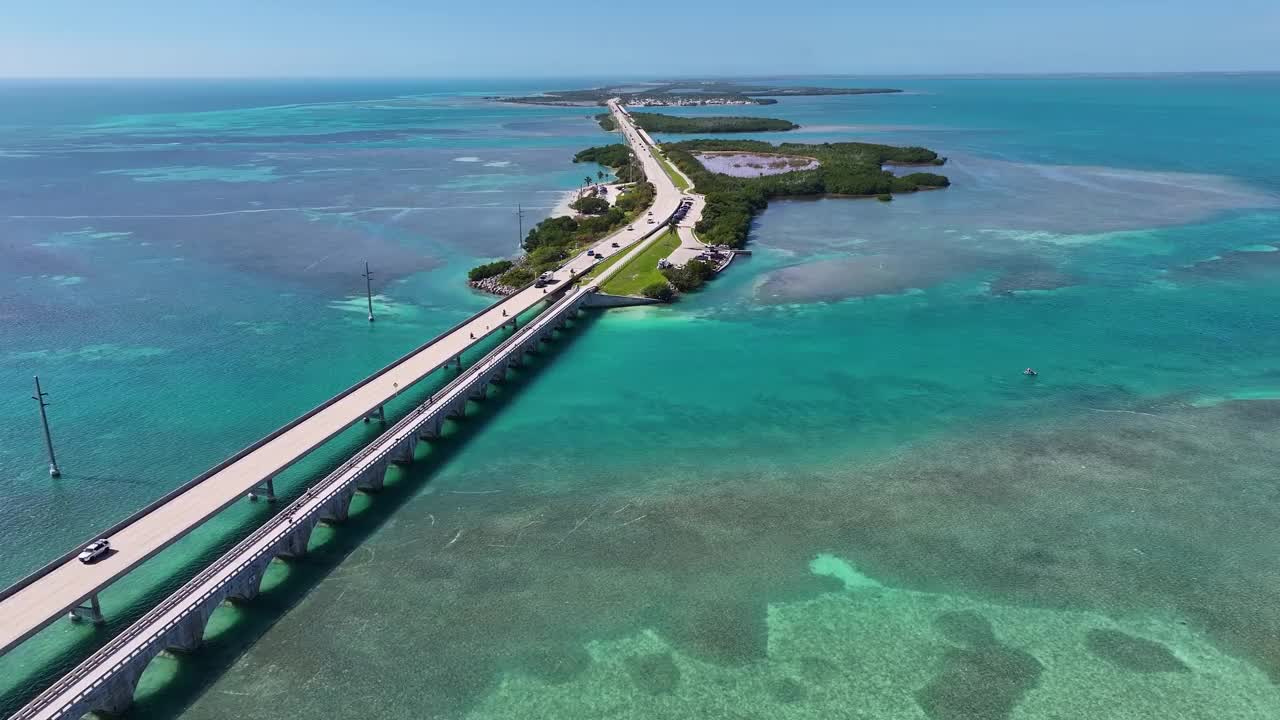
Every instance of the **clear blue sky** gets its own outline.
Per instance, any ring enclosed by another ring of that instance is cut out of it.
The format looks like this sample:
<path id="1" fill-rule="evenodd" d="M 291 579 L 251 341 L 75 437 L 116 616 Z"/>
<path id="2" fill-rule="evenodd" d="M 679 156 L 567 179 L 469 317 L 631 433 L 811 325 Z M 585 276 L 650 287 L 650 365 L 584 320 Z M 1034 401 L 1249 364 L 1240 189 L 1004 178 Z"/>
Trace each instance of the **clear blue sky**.
<path id="1" fill-rule="evenodd" d="M 12 0 L 0 15 L 0 77 L 208 76 L 308 76 L 523 77 L 705 75 L 840 73 L 844 74 L 1245 70 L 1280 70 L 1280 0 L 1058 0 L 919 0 L 823 3 L 770 0 L 641 0 L 635 3 L 604 0 L 549 3 L 544 0 L 375 0 L 339 2 L 332 0 Z"/>

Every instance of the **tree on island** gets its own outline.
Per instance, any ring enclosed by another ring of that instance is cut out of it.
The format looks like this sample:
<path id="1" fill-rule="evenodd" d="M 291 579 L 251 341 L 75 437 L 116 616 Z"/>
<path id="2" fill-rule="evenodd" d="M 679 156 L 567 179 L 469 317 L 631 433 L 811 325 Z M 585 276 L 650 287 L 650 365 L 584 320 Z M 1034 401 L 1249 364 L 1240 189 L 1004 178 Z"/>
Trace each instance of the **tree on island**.
<path id="1" fill-rule="evenodd" d="M 597 172 L 597 177 L 600 182 L 604 182 L 603 181 L 605 177 L 605 174 L 603 170 L 601 170 Z"/>
<path id="2" fill-rule="evenodd" d="M 591 196 L 587 196 L 579 199 L 573 202 L 570 207 L 582 213 L 590 215 L 600 215 L 608 212 L 611 206 L 607 200 Z"/>
<path id="3" fill-rule="evenodd" d="M 662 302 L 671 302 L 675 296 L 673 289 L 667 281 L 653 283 L 643 288 L 641 292 L 642 296 Z"/>

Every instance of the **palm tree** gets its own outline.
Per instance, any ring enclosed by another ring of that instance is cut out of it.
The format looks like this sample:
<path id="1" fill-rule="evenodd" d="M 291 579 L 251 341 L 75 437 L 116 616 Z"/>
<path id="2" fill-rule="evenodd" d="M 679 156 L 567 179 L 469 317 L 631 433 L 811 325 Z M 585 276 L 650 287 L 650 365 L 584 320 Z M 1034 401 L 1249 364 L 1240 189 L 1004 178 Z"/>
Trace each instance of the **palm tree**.
<path id="1" fill-rule="evenodd" d="M 603 182 L 603 181 L 605 177 L 605 173 L 601 170 L 597 172 L 597 177 L 599 181 Z"/>
<path id="2" fill-rule="evenodd" d="M 584 177 L 584 186 L 592 184 L 591 183 L 591 177 L 592 176 L 588 175 Z"/>

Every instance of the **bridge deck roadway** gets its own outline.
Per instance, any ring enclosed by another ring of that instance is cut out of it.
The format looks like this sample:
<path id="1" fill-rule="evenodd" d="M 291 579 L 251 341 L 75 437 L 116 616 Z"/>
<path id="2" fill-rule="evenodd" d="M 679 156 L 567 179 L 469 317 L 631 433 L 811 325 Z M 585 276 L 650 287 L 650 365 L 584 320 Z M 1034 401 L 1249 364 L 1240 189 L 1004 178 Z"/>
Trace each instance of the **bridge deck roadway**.
<path id="1" fill-rule="evenodd" d="M 211 473 L 101 536 L 109 539 L 114 553 L 93 565 L 81 564 L 72 552 L 0 593 L 0 655 L 179 539 L 260 484 L 298 461 L 312 450 L 360 420 L 482 340 L 519 313 L 529 310 L 599 261 L 583 254 L 576 257 L 555 273 L 556 283 L 544 289 L 530 287 L 500 302 L 337 398 Z M 638 137 L 628 115 L 611 101 L 610 108 L 657 191 L 652 213 L 659 224 L 651 225 L 642 220 L 599 242 L 594 249 L 606 256 L 620 251 L 612 243 L 624 247 L 651 233 L 673 214 L 681 196 L 655 159 L 652 147 Z"/>
<path id="2" fill-rule="evenodd" d="M 394 453 L 395 449 L 417 436 L 426 422 L 446 415 L 459 402 L 464 402 L 477 382 L 483 382 L 517 353 L 522 354 L 527 343 L 577 309 L 583 297 L 594 288 L 571 288 L 544 313 L 502 343 L 473 366 L 334 471 L 139 620 L 19 711 L 9 720 L 59 720 L 99 709 L 90 694 L 100 692 L 120 674 L 136 680 L 147 663 L 162 647 L 154 644 L 164 642 L 165 634 L 194 613 L 198 613 L 208 598 L 216 596 L 262 558 L 269 561 L 298 527 L 310 527 L 324 515 L 326 508 L 338 494 L 349 490 L 372 467 L 381 472 L 376 464 Z M 132 692 L 131 682 L 124 691 Z"/>
<path id="3" fill-rule="evenodd" d="M 333 497 L 356 482 L 362 473 L 421 431 L 421 426 L 432 418 L 447 414 L 453 405 L 469 395 L 474 384 L 488 378 L 546 330 L 578 307 L 585 295 L 647 249 L 662 233 L 648 232 L 649 238 L 593 281 L 592 286 L 566 288 L 566 294 L 523 329 L 509 337 L 426 402 L 364 448 L 227 553 L 18 712 L 12 720 L 57 720 L 95 708 L 87 706 L 88 696 L 111 681 L 112 674 L 142 671 L 130 665 L 151 652 L 169 630 L 253 563 L 276 552 L 286 538 L 301 523 L 321 514 Z M 654 207 L 655 216 L 668 219 L 678 205 L 679 193 L 649 156 L 645 169 L 655 181 L 660 202 Z M 573 279 L 561 270 L 559 288 Z M 577 265 L 578 258 L 573 265 L 577 274 L 591 267 Z M 607 238 L 600 244 L 609 246 L 611 239 Z"/>

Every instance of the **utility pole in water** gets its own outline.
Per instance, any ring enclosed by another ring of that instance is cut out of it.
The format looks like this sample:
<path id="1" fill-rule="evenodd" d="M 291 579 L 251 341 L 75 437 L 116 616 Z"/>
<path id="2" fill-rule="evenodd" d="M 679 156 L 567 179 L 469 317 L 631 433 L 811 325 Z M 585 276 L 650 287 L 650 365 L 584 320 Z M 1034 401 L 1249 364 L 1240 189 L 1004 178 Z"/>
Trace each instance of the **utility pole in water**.
<path id="1" fill-rule="evenodd" d="M 523 241 L 524 237 L 523 228 L 523 213 L 521 205 L 518 204 L 517 208 L 518 224 L 519 229 L 518 234 L 517 252 L 520 252 L 523 248 Z"/>
<path id="2" fill-rule="evenodd" d="M 49 472 L 50 476 L 55 478 L 60 477 L 61 473 L 56 461 L 49 428 L 46 411 L 47 404 L 45 398 L 48 394 L 42 391 L 38 376 L 34 376 L 35 392 L 33 399 L 37 400 L 39 407 L 43 431 L 49 458 Z"/>
<path id="3" fill-rule="evenodd" d="M 368 322 L 374 322 L 375 318 L 373 313 L 371 289 L 371 279 L 372 275 L 367 261 L 365 261 L 365 271 L 363 276 L 366 280 L 366 288 L 368 307 Z"/>

